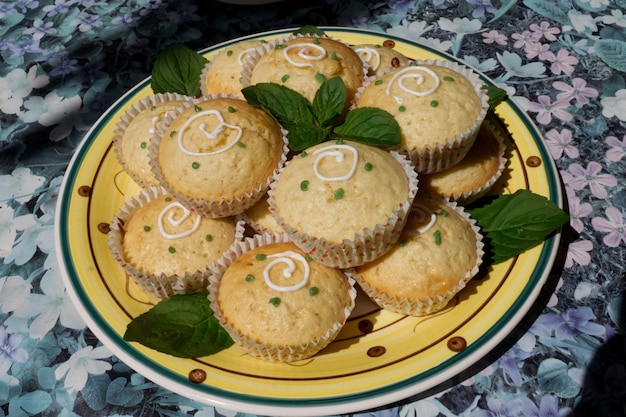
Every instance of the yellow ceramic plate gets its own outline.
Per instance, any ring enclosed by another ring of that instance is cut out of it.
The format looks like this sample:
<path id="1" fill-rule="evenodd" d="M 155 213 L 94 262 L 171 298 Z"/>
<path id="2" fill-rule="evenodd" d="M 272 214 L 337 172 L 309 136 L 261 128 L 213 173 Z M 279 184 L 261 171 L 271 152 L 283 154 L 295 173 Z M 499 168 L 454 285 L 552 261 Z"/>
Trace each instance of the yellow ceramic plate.
<path id="1" fill-rule="evenodd" d="M 365 297 L 359 300 L 357 309 L 336 341 L 310 360 L 287 364 L 269 363 L 249 357 L 236 346 L 211 356 L 192 360 L 175 358 L 123 340 L 125 329 L 132 318 L 148 310 L 156 301 L 137 290 L 109 254 L 106 234 L 109 223 L 123 202 L 137 193 L 139 188 L 122 170 L 115 157 L 111 142 L 117 121 L 132 103 L 152 93 L 149 80 L 145 80 L 118 101 L 98 120 L 76 152 L 67 172 L 59 201 L 56 233 L 59 259 L 68 290 L 79 311 L 93 332 L 115 355 L 144 376 L 177 393 L 208 404 L 250 413 L 270 415 L 303 415 L 344 413 L 375 407 L 421 393 L 446 382 L 481 359 L 509 334 L 520 321 L 535 300 L 551 269 L 558 244 L 558 235 L 516 258 L 489 268 L 469 284 L 444 312 L 423 318 L 406 317 L 377 309 Z M 504 193 L 526 188 L 545 196 L 558 205 L 562 205 L 557 171 L 540 135 L 527 116 L 510 99 L 496 108 L 509 133 L 510 161 L 501 189 Z M 327 34 L 351 44 L 379 43 L 393 39 L 397 50 L 412 58 L 456 59 L 431 48 L 387 35 L 354 29 L 326 28 Z M 208 58 L 237 41 L 233 40 L 203 51 Z M 268 40 L 293 31 L 283 30 L 251 36 Z M 207 375 L 203 382 L 190 382 L 191 375 Z"/>

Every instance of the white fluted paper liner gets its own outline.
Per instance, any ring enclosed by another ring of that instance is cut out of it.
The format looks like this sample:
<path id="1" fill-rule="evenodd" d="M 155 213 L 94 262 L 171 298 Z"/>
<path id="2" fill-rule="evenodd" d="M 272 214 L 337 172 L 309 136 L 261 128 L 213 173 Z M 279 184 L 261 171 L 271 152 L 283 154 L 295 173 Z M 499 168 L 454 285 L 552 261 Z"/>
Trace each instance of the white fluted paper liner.
<path id="1" fill-rule="evenodd" d="M 431 198 L 438 199 L 445 202 L 446 205 L 458 213 L 468 222 L 476 237 L 476 263 L 465 275 L 459 279 L 458 283 L 454 288 L 432 297 L 427 297 L 423 299 L 410 299 L 400 294 L 387 294 L 371 286 L 360 276 L 356 270 L 351 270 L 346 273 L 355 280 L 366 294 L 380 307 L 402 315 L 419 316 L 431 314 L 441 310 L 446 307 L 451 300 L 455 297 L 478 272 L 483 260 L 484 252 L 484 247 L 483 238 L 475 220 L 465 211 L 463 207 L 454 202 L 442 199 L 440 197 L 432 195 Z M 420 265 L 414 264 L 413 266 L 418 274 Z"/>
<path id="2" fill-rule="evenodd" d="M 473 86 L 481 102 L 481 109 L 473 124 L 458 135 L 448 138 L 445 143 L 440 143 L 418 147 L 408 147 L 402 144 L 394 149 L 408 156 L 411 160 L 417 172 L 426 174 L 442 171 L 454 165 L 464 157 L 472 146 L 489 108 L 487 95 L 482 88 L 483 84 L 478 74 L 471 69 L 451 61 L 443 60 L 414 60 L 415 65 L 434 65 L 441 66 L 454 71 L 466 78 Z M 389 68 L 380 75 L 367 78 L 355 96 L 355 103 L 358 103 L 359 97 L 364 89 L 383 75 L 395 70 L 395 68 Z M 398 68 L 405 68 L 405 64 Z"/>
<path id="3" fill-rule="evenodd" d="M 116 157 L 122 168 L 140 187 L 145 188 L 153 186 L 158 186 L 158 182 L 154 177 L 149 162 L 149 157 L 148 152 L 146 149 L 145 162 L 145 169 L 131 167 L 123 154 L 122 147 L 124 133 L 132 121 L 142 112 L 150 109 L 155 106 L 174 101 L 191 101 L 195 100 L 191 97 L 175 93 L 158 93 L 142 99 L 132 105 L 118 121 L 114 132 L 113 143 L 113 147 Z M 149 136 L 146 140 L 146 144 L 150 143 Z"/>
<path id="4" fill-rule="evenodd" d="M 126 274 L 138 287 L 152 295 L 161 298 L 166 298 L 175 294 L 186 294 L 206 291 L 209 261 L 204 269 L 185 271 L 178 274 L 154 273 L 145 273 L 129 262 L 124 254 L 123 243 L 125 231 L 125 226 L 139 209 L 152 200 L 169 194 L 166 189 L 159 187 L 149 187 L 141 191 L 126 202 L 120 209 L 110 224 L 107 238 L 110 251 L 116 262 L 124 269 Z M 233 242 L 243 240 L 245 223 L 236 220 L 235 227 L 235 238 Z"/>
<path id="5" fill-rule="evenodd" d="M 273 217 L 268 205 L 267 198 L 263 198 L 249 209 L 238 216 L 242 221 L 253 229 L 255 233 L 283 233 L 283 230 Z"/>
<path id="6" fill-rule="evenodd" d="M 286 161 L 289 150 L 286 130 L 281 127 L 283 145 L 282 152 L 279 162 L 273 172 L 262 182 L 258 186 L 231 198 L 222 197 L 217 199 L 207 199 L 186 194 L 178 190 L 176 184 L 168 183 L 164 177 L 159 164 L 159 146 L 165 131 L 174 119 L 183 111 L 191 106 L 200 104 L 213 99 L 226 98 L 241 100 L 231 95 L 216 94 L 208 96 L 192 103 L 187 103 L 177 111 L 176 115 L 168 115 L 161 123 L 149 147 L 150 165 L 159 185 L 166 189 L 183 205 L 190 210 L 201 215 L 216 218 L 234 216 L 244 212 L 264 197 L 274 176 L 282 167 Z"/>
<path id="7" fill-rule="evenodd" d="M 430 187 L 431 181 L 430 175 L 421 176 L 423 188 L 431 192 L 438 194 L 443 197 L 462 204 L 468 204 L 478 199 L 488 193 L 493 186 L 500 178 L 506 167 L 508 161 L 505 155 L 506 147 L 503 130 L 494 121 L 486 118 L 480 128 L 479 137 L 483 132 L 490 136 L 487 143 L 494 142 L 497 149 L 493 150 L 499 159 L 498 166 L 494 174 L 483 183 L 473 188 L 463 189 L 464 185 L 464 179 L 471 178 L 471 170 L 476 168 L 468 165 L 466 172 L 463 166 L 464 160 L 459 161 L 459 163 L 449 169 L 433 174 L 436 179 L 450 174 L 455 181 L 452 189 L 444 189 L 443 186 L 439 187 Z M 471 149 L 465 159 L 475 152 L 480 153 L 480 149 Z M 474 146 L 484 147 L 485 144 L 476 140 Z M 467 175 L 459 175 L 465 172 Z"/>
<path id="8" fill-rule="evenodd" d="M 221 259 L 214 263 L 210 268 L 210 272 L 208 288 L 208 297 L 215 316 L 221 325 L 238 345 L 249 354 L 256 358 L 274 362 L 292 362 L 309 358 L 323 349 L 335 339 L 344 325 L 354 308 L 356 300 L 355 280 L 347 276 L 350 287 L 349 294 L 351 300 L 349 305 L 345 307 L 343 320 L 335 322 L 333 326 L 324 334 L 306 344 L 298 344 L 282 346 L 260 342 L 241 333 L 226 321 L 220 310 L 218 299 L 221 278 L 229 266 L 237 259 L 245 253 L 256 248 L 275 243 L 290 242 L 289 236 L 283 233 L 264 233 L 255 235 L 236 243 L 229 252 L 224 254 Z"/>
<path id="9" fill-rule="evenodd" d="M 269 207 L 277 222 L 301 250 L 318 262 L 336 268 L 352 268 L 374 260 L 388 251 L 395 245 L 400 236 L 418 188 L 418 177 L 410 161 L 406 156 L 394 151 L 389 152 L 402 167 L 408 180 L 409 189 L 406 201 L 402 203 L 391 213 L 385 224 L 378 224 L 371 227 L 356 231 L 352 239 L 345 239 L 339 243 L 330 242 L 326 238 L 314 236 L 296 230 L 280 218 L 274 205 L 274 181 L 271 186 L 268 195 Z M 329 212 L 329 222 L 331 217 Z"/>

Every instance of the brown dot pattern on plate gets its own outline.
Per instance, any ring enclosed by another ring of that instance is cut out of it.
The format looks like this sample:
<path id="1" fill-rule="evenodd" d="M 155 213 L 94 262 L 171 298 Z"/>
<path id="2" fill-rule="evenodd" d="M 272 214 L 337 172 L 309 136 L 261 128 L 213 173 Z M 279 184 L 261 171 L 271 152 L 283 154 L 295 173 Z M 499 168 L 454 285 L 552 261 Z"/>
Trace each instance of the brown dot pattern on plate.
<path id="1" fill-rule="evenodd" d="M 396 47 L 395 46 L 395 42 L 392 40 L 385 40 L 382 45 L 385 47 L 392 48 Z"/>
<path id="2" fill-rule="evenodd" d="M 197 368 L 190 371 L 188 376 L 189 380 L 193 383 L 201 383 L 205 381 L 207 376 L 206 372 L 203 370 Z"/>
<path id="3" fill-rule="evenodd" d="M 369 348 L 367 351 L 367 355 L 370 357 L 379 357 L 385 354 L 386 352 L 386 348 L 382 346 L 376 346 Z"/>
<path id="4" fill-rule="evenodd" d="M 530 167 L 536 167 L 540 166 L 542 162 L 541 160 L 542 159 L 537 156 L 531 156 L 526 159 L 526 165 Z"/>
<path id="5" fill-rule="evenodd" d="M 91 187 L 87 186 L 80 186 L 78 190 L 78 194 L 83 197 L 90 197 L 92 192 Z"/>
<path id="6" fill-rule="evenodd" d="M 455 336 L 455 337 L 450 338 L 447 343 L 447 347 L 452 351 L 457 352 L 459 352 L 463 350 L 467 347 L 467 342 L 464 338 L 459 336 Z"/>
<path id="7" fill-rule="evenodd" d="M 374 325 L 372 321 L 367 319 L 362 319 L 364 320 L 360 320 L 358 324 L 358 328 L 361 332 L 365 334 L 369 333 L 373 331 Z"/>
<path id="8" fill-rule="evenodd" d="M 98 230 L 102 233 L 107 235 L 110 230 L 110 225 L 111 224 L 102 222 L 98 224 Z"/>

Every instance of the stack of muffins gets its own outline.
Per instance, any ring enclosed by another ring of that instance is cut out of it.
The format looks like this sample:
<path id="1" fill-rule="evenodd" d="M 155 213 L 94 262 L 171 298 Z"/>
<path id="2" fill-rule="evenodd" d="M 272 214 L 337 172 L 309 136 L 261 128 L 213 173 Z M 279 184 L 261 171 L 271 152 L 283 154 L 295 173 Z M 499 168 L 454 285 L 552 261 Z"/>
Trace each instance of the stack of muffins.
<path id="1" fill-rule="evenodd" d="M 154 95 L 137 103 L 119 122 L 114 144 L 121 166 L 144 190 L 128 202 L 112 222 L 109 240 L 113 255 L 140 287 L 160 297 L 206 290 L 216 317 L 233 338 L 248 354 L 270 361 L 292 362 L 315 355 L 336 337 L 355 306 L 356 284 L 381 307 L 405 315 L 427 315 L 443 309 L 477 272 L 482 261 L 483 245 L 479 229 L 461 205 L 485 194 L 502 173 L 506 162 L 501 131 L 484 120 L 489 106 L 479 77 L 470 69 L 445 61 L 414 61 L 387 45 L 349 45 L 325 36 L 295 35 L 271 41 L 247 40 L 227 47 L 210 61 L 200 76 L 201 99 L 174 95 Z M 345 139 L 327 141 L 298 152 L 288 150 L 289 134 L 265 109 L 250 106 L 240 92 L 246 86 L 269 82 L 287 86 L 312 101 L 322 81 L 337 76 L 343 78 L 348 98 L 345 109 L 376 106 L 392 114 L 401 127 L 402 143 L 393 149 L 371 146 Z"/>

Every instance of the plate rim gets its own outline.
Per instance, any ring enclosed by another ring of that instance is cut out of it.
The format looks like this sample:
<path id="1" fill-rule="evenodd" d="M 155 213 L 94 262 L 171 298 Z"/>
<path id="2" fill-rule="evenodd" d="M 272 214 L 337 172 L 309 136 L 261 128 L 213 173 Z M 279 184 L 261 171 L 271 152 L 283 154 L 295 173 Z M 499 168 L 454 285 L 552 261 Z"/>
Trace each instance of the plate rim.
<path id="1" fill-rule="evenodd" d="M 67 231 L 62 227 L 66 222 L 67 213 L 63 213 L 63 208 L 68 206 L 76 180 L 75 173 L 108 120 L 134 94 L 147 86 L 150 81 L 149 76 L 135 85 L 108 107 L 87 132 L 75 151 L 67 167 L 61 186 L 55 214 L 55 248 L 61 275 L 70 298 L 89 328 L 108 349 L 122 361 L 147 378 L 183 396 L 212 406 L 258 414 L 304 416 L 355 412 L 385 405 L 427 392 L 443 384 L 474 365 L 485 355 L 506 339 L 527 314 L 538 297 L 552 270 L 557 254 L 561 237 L 559 231 L 546 239 L 529 281 L 515 301 L 490 329 L 462 352 L 420 375 L 420 381 L 412 377 L 384 386 L 345 396 L 298 400 L 263 397 L 251 400 L 244 394 L 228 392 L 212 386 L 216 396 L 190 389 L 188 385 L 179 383 L 180 375 L 170 372 L 174 378 L 169 378 L 150 368 L 134 357 L 137 351 L 130 352 L 122 348 L 109 334 L 114 331 L 100 328 L 109 326 L 99 312 L 95 316 L 89 313 L 94 305 L 84 305 L 81 297 L 86 298 L 82 286 L 76 287 L 72 274 L 77 275 L 67 249 L 62 246 L 62 241 L 67 239 Z M 526 113 L 512 99 L 506 98 L 507 102 L 531 134 L 544 162 L 551 202 L 563 208 L 563 197 L 556 165 L 542 139 L 542 134 Z M 414 40 L 403 39 L 395 35 L 369 29 L 328 26 L 319 26 L 323 30 L 329 32 L 363 34 L 401 42 L 426 50 L 443 58 L 469 66 L 463 60 Z M 203 54 L 225 47 L 238 41 L 291 33 L 299 28 L 286 28 L 252 34 L 218 43 L 197 51 Z M 494 85 L 493 81 L 481 72 L 473 68 L 479 74 L 482 81 Z M 431 375 L 437 375 L 437 383 L 426 383 Z M 342 38 L 331 33 L 331 37 Z"/>

